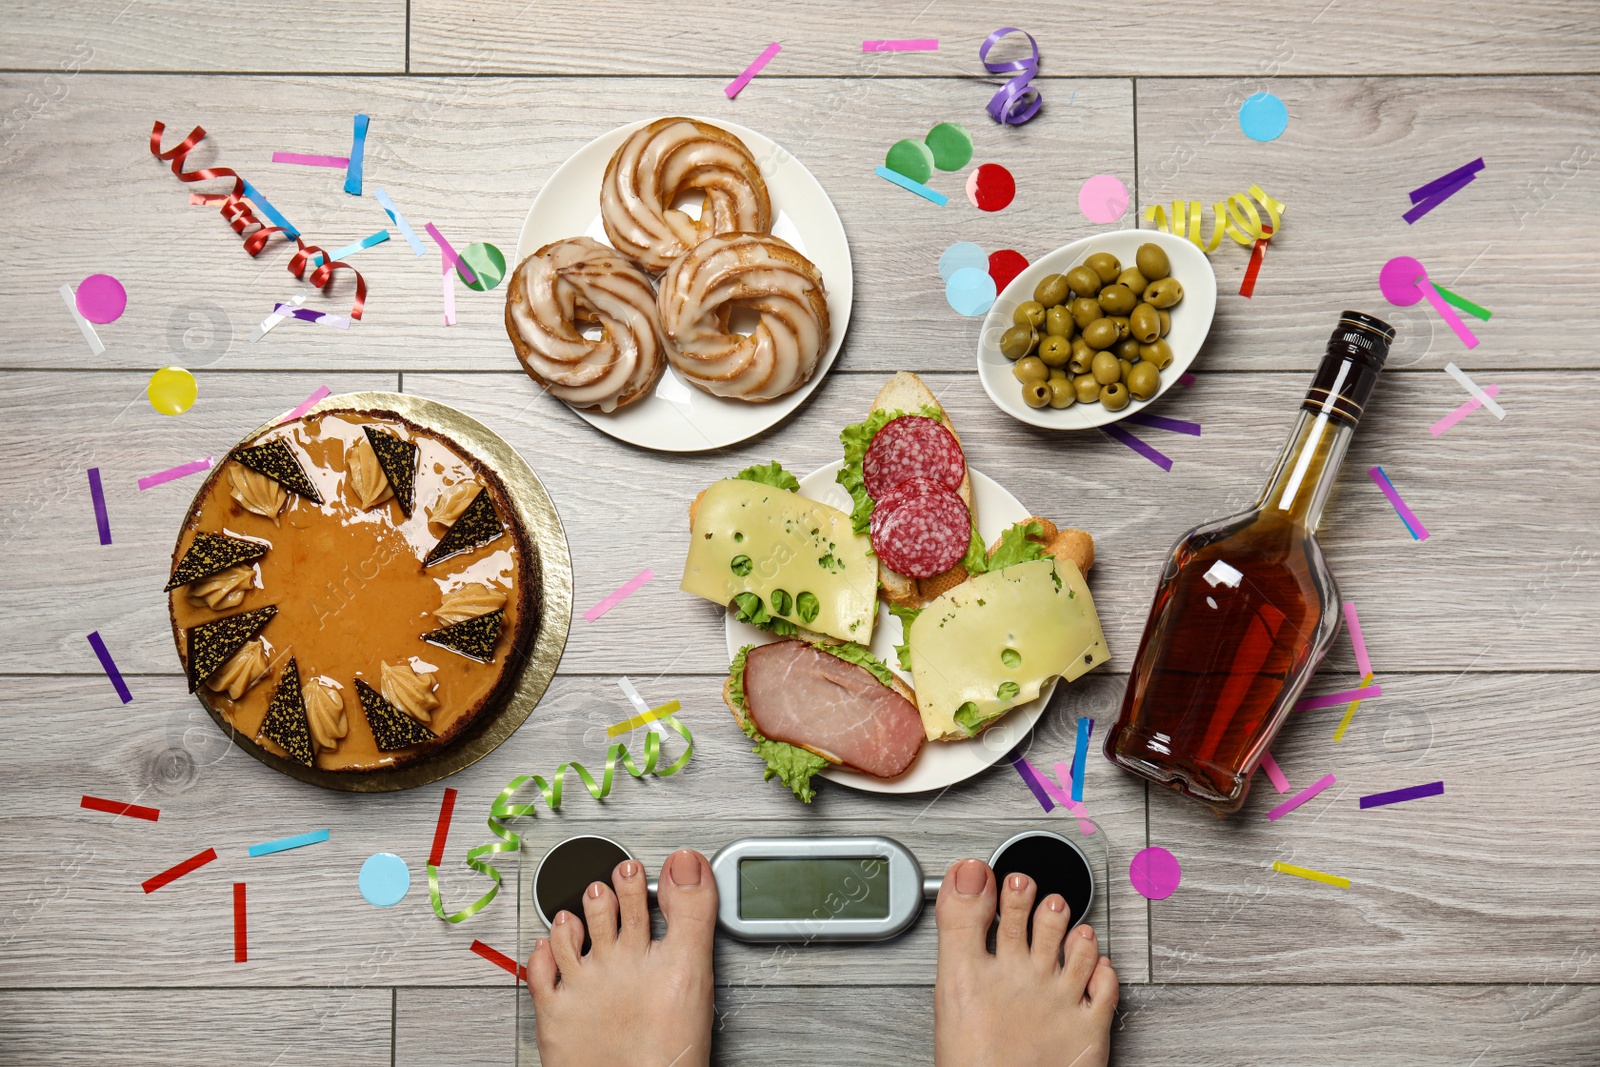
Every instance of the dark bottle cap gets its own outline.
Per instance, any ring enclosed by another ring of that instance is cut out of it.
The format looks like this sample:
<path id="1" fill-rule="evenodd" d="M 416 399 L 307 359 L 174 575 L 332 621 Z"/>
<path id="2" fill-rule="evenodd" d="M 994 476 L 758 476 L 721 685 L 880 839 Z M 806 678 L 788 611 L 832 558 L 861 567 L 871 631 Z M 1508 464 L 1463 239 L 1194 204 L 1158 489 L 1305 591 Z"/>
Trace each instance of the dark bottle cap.
<path id="1" fill-rule="evenodd" d="M 1304 406 L 1309 410 L 1330 416 L 1353 425 L 1358 422 L 1379 373 L 1383 369 L 1395 331 L 1390 325 L 1375 317 L 1361 312 L 1345 310 L 1328 342 L 1324 358 L 1308 391 Z"/>

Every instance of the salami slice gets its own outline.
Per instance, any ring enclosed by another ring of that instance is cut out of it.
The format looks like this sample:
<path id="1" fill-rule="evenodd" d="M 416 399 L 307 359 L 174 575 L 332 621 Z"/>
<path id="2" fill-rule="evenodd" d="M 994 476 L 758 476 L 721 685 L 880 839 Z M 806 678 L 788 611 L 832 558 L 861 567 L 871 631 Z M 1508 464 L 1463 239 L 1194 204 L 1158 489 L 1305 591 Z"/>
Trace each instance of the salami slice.
<path id="1" fill-rule="evenodd" d="M 971 517 L 966 505 L 954 491 L 931 479 L 913 478 L 901 483 L 877 502 L 870 522 L 870 535 L 873 548 L 884 565 L 899 574 L 913 578 L 928 578 L 950 569 L 965 556 L 971 538 Z"/>
<path id="2" fill-rule="evenodd" d="M 889 421 L 874 437 L 863 459 L 864 480 L 868 492 L 876 502 L 895 487 L 912 478 L 929 478 L 952 490 L 959 487 L 966 472 L 962 449 L 953 434 L 937 420 L 921 416 L 906 416 Z"/>

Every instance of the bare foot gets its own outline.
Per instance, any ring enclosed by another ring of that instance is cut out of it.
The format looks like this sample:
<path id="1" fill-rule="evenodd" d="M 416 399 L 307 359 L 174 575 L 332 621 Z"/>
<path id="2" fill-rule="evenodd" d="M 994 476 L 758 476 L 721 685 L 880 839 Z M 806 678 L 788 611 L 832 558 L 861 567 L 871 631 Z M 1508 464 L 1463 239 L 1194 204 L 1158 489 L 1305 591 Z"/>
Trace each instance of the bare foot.
<path id="1" fill-rule="evenodd" d="M 1110 1028 L 1119 993 L 1118 980 L 1108 958 L 1100 956 L 1094 931 L 1084 924 L 1067 933 L 1069 917 L 1063 897 L 1051 893 L 1033 914 L 1032 946 L 1028 938 L 1028 919 L 1037 889 L 1033 880 L 1022 874 L 1009 875 L 1000 899 L 996 952 L 987 952 L 987 934 L 996 913 L 995 874 L 980 860 L 964 860 L 952 866 L 943 881 L 936 907 L 939 940 L 935 1006 L 935 1062 L 938 1067 L 968 1067 L 1003 1063 L 1010 1067 L 1105 1067 L 1109 1058 Z"/>
<path id="2" fill-rule="evenodd" d="M 709 1061 L 714 1005 L 712 949 L 717 909 L 717 891 L 708 861 L 700 853 L 687 849 L 673 854 L 663 866 L 657 901 L 668 923 L 663 940 L 651 941 L 646 879 L 641 863 L 627 860 L 612 874 L 617 893 L 603 882 L 591 884 L 584 897 L 584 921 L 564 911 L 557 914 L 549 941 L 536 942 L 527 966 L 528 983 L 534 1004 L 537 1042 L 544 1067 L 614 1067 L 619 1064 L 653 1067 L 705 1067 Z M 592 943 L 589 953 L 580 955 L 586 922 Z"/>

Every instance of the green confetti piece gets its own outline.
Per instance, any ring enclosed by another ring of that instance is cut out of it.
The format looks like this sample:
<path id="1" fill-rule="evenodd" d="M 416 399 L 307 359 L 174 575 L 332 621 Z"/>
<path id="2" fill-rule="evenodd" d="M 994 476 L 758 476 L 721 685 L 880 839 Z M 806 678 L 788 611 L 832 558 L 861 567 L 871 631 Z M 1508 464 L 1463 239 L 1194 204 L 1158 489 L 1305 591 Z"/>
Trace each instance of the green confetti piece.
<path id="1" fill-rule="evenodd" d="M 893 145 L 888 152 L 884 164 L 891 170 L 918 183 L 926 183 L 932 175 L 935 157 L 929 147 L 921 142 L 905 139 Z"/>
<path id="2" fill-rule="evenodd" d="M 940 170 L 953 171 L 963 168 L 971 161 L 974 148 L 972 137 L 965 127 L 955 123 L 944 122 L 937 125 L 928 133 L 925 142 L 931 152 L 934 165 Z"/>
<path id="3" fill-rule="evenodd" d="M 506 261 L 502 252 L 494 245 L 484 242 L 477 242 L 466 247 L 458 256 L 476 276 L 476 281 L 469 281 L 458 269 L 457 273 L 468 287 L 477 291 L 493 290 L 505 276 Z"/>

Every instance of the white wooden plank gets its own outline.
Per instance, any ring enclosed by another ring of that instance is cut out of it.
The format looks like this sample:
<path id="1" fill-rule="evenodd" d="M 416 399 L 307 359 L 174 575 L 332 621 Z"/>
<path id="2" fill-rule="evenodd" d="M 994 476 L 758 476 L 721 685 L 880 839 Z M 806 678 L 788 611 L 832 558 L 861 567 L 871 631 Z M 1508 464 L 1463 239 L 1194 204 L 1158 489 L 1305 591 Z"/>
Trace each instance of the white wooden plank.
<path id="1" fill-rule="evenodd" d="M 436 1067 L 441 1064 L 511 1065 L 517 1059 L 517 1002 L 527 996 L 524 987 L 500 989 L 475 989 L 405 988 L 396 991 L 394 1067 Z"/>

